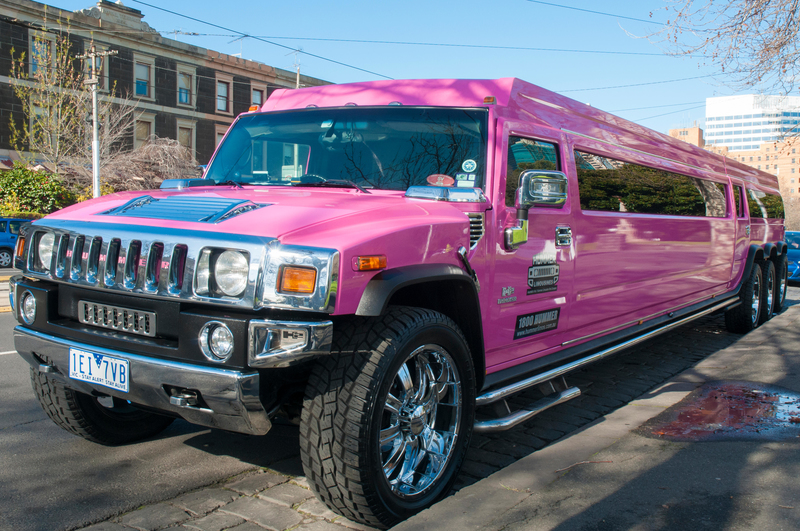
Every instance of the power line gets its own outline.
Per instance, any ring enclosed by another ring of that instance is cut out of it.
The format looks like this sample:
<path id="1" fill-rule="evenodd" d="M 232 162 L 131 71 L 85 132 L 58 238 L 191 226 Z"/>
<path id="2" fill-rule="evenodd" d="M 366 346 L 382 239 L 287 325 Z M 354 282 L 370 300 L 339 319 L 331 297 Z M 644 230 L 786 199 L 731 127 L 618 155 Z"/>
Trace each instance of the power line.
<path id="1" fill-rule="evenodd" d="M 184 18 L 226 31 L 233 32 L 241 36 L 252 38 L 259 41 L 286 49 L 294 51 L 294 48 L 287 46 L 245 33 L 183 14 L 160 7 L 138 0 L 131 0 L 136 3 Z M 391 77 L 345 63 L 307 52 L 303 51 L 299 53 L 302 53 L 308 56 L 364 72 L 373 75 L 387 79 L 393 79 Z"/>
<path id="2" fill-rule="evenodd" d="M 608 111 L 609 112 L 622 112 L 640 110 L 645 110 L 661 108 L 678 106 L 689 105 L 695 105 L 700 104 L 706 102 L 685 102 L 687 103 L 671 104 L 663 105 L 624 109 Z"/>
<path id="3" fill-rule="evenodd" d="M 526 51 L 551 52 L 576 53 L 648 56 L 666 56 L 662 53 L 632 52 L 619 51 L 587 50 L 544 48 L 513 46 L 485 45 L 451 43 L 442 43 L 395 41 L 327 38 L 305 37 L 271 36 L 256 36 L 260 38 L 311 41 L 334 42 L 365 44 L 381 44 L 415 46 L 444 47 L 480 49 L 492 49 Z M 174 34 L 180 34 L 189 36 L 208 37 L 235 37 L 235 34 L 212 34 L 176 31 L 162 31 L 165 35 Z"/>
<path id="4" fill-rule="evenodd" d="M 664 25 L 664 23 L 651 20 L 641 19 L 620 15 L 585 9 L 575 7 L 540 1 L 541 0 L 527 0 L 528 2 L 560 8 L 589 13 L 604 16 L 635 21 L 652 24 Z"/>
<path id="5" fill-rule="evenodd" d="M 671 83 L 683 81 L 713 77 L 714 73 L 709 75 L 699 76 L 687 78 L 649 82 L 634 84 L 613 86 L 576 89 L 557 90 L 556 92 L 562 93 L 571 92 L 585 91 L 600 90 L 613 89 L 635 87 L 651 85 Z"/>
<path id="6" fill-rule="evenodd" d="M 665 113 L 644 118 L 636 119 L 637 122 L 651 119 L 669 115 L 697 109 L 705 107 L 705 104 L 698 106 Z"/>

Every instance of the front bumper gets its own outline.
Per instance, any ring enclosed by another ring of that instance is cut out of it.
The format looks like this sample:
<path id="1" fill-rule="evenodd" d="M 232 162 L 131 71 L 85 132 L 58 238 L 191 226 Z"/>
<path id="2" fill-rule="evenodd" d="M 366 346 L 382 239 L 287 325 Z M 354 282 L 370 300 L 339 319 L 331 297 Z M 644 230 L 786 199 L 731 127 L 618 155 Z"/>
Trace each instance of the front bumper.
<path id="1" fill-rule="evenodd" d="M 148 408 L 179 416 L 194 424 L 255 435 L 264 435 L 272 427 L 269 417 L 260 400 L 259 375 L 256 371 L 239 371 L 150 358 L 138 355 L 76 342 L 17 326 L 14 330 L 15 349 L 36 370 L 40 370 L 66 387 L 82 393 L 111 395 Z M 130 389 L 127 393 L 69 378 L 69 351 L 70 347 L 128 360 L 130 369 Z M 200 397 L 199 405 L 179 398 L 182 390 Z"/>

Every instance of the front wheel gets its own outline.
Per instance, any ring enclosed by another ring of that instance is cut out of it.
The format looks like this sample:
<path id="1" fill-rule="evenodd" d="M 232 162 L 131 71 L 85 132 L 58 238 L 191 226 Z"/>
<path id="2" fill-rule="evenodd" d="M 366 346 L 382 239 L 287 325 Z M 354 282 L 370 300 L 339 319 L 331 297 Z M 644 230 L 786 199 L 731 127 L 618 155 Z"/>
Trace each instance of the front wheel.
<path id="1" fill-rule="evenodd" d="M 96 443 L 107 445 L 118 445 L 133 442 L 150 437 L 162 431 L 173 422 L 174 418 L 140 410 L 124 400 L 110 397 L 95 397 L 66 388 L 31 367 L 31 376 L 32 386 L 42 407 L 48 416 L 62 429 Z"/>
<path id="2" fill-rule="evenodd" d="M 355 318 L 345 323 L 338 323 L 333 352 L 315 365 L 307 388 L 300 428 L 301 455 L 306 476 L 317 495 L 328 507 L 352 520 L 383 528 L 391 526 L 422 510 L 448 494 L 455 480 L 467 450 L 474 422 L 475 374 L 466 340 L 454 322 L 438 312 L 416 308 L 398 307 L 377 318 Z"/>

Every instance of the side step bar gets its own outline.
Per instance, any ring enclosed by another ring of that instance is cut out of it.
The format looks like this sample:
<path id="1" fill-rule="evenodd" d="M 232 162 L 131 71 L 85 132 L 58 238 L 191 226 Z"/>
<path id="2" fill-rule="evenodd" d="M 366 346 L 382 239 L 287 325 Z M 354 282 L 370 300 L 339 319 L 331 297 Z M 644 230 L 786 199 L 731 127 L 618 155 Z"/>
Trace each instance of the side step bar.
<path id="1" fill-rule="evenodd" d="M 473 430 L 477 433 L 483 433 L 507 430 L 515 426 L 552 407 L 577 397 L 582 393 L 578 387 L 572 387 L 563 391 L 549 395 L 535 402 L 529 406 L 523 409 L 503 418 L 480 421 L 475 422 Z"/>
<path id="2" fill-rule="evenodd" d="M 510 396 L 532 387 L 548 382 L 584 366 L 601 360 L 622 350 L 640 343 L 699 318 L 719 310 L 731 307 L 740 302 L 739 297 L 734 297 L 704 310 L 657 328 L 613 346 L 550 370 L 513 383 L 501 388 L 485 392 L 477 397 L 475 406 L 483 406 L 505 399 Z M 528 407 L 501 418 L 475 422 L 475 432 L 501 431 L 512 427 L 551 407 L 581 395 L 579 389 L 572 387 L 560 392 L 548 395 Z"/>

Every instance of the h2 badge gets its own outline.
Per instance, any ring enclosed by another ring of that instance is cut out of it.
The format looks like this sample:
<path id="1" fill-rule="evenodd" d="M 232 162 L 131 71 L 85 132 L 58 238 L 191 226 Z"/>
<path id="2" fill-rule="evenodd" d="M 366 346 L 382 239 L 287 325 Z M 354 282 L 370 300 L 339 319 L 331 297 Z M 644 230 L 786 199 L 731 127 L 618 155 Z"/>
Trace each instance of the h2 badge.
<path id="1" fill-rule="evenodd" d="M 532 260 L 532 265 L 528 270 L 528 277 L 527 281 L 528 285 L 527 295 L 556 291 L 559 277 L 560 267 L 557 263 L 555 253 L 541 253 L 534 256 Z"/>

